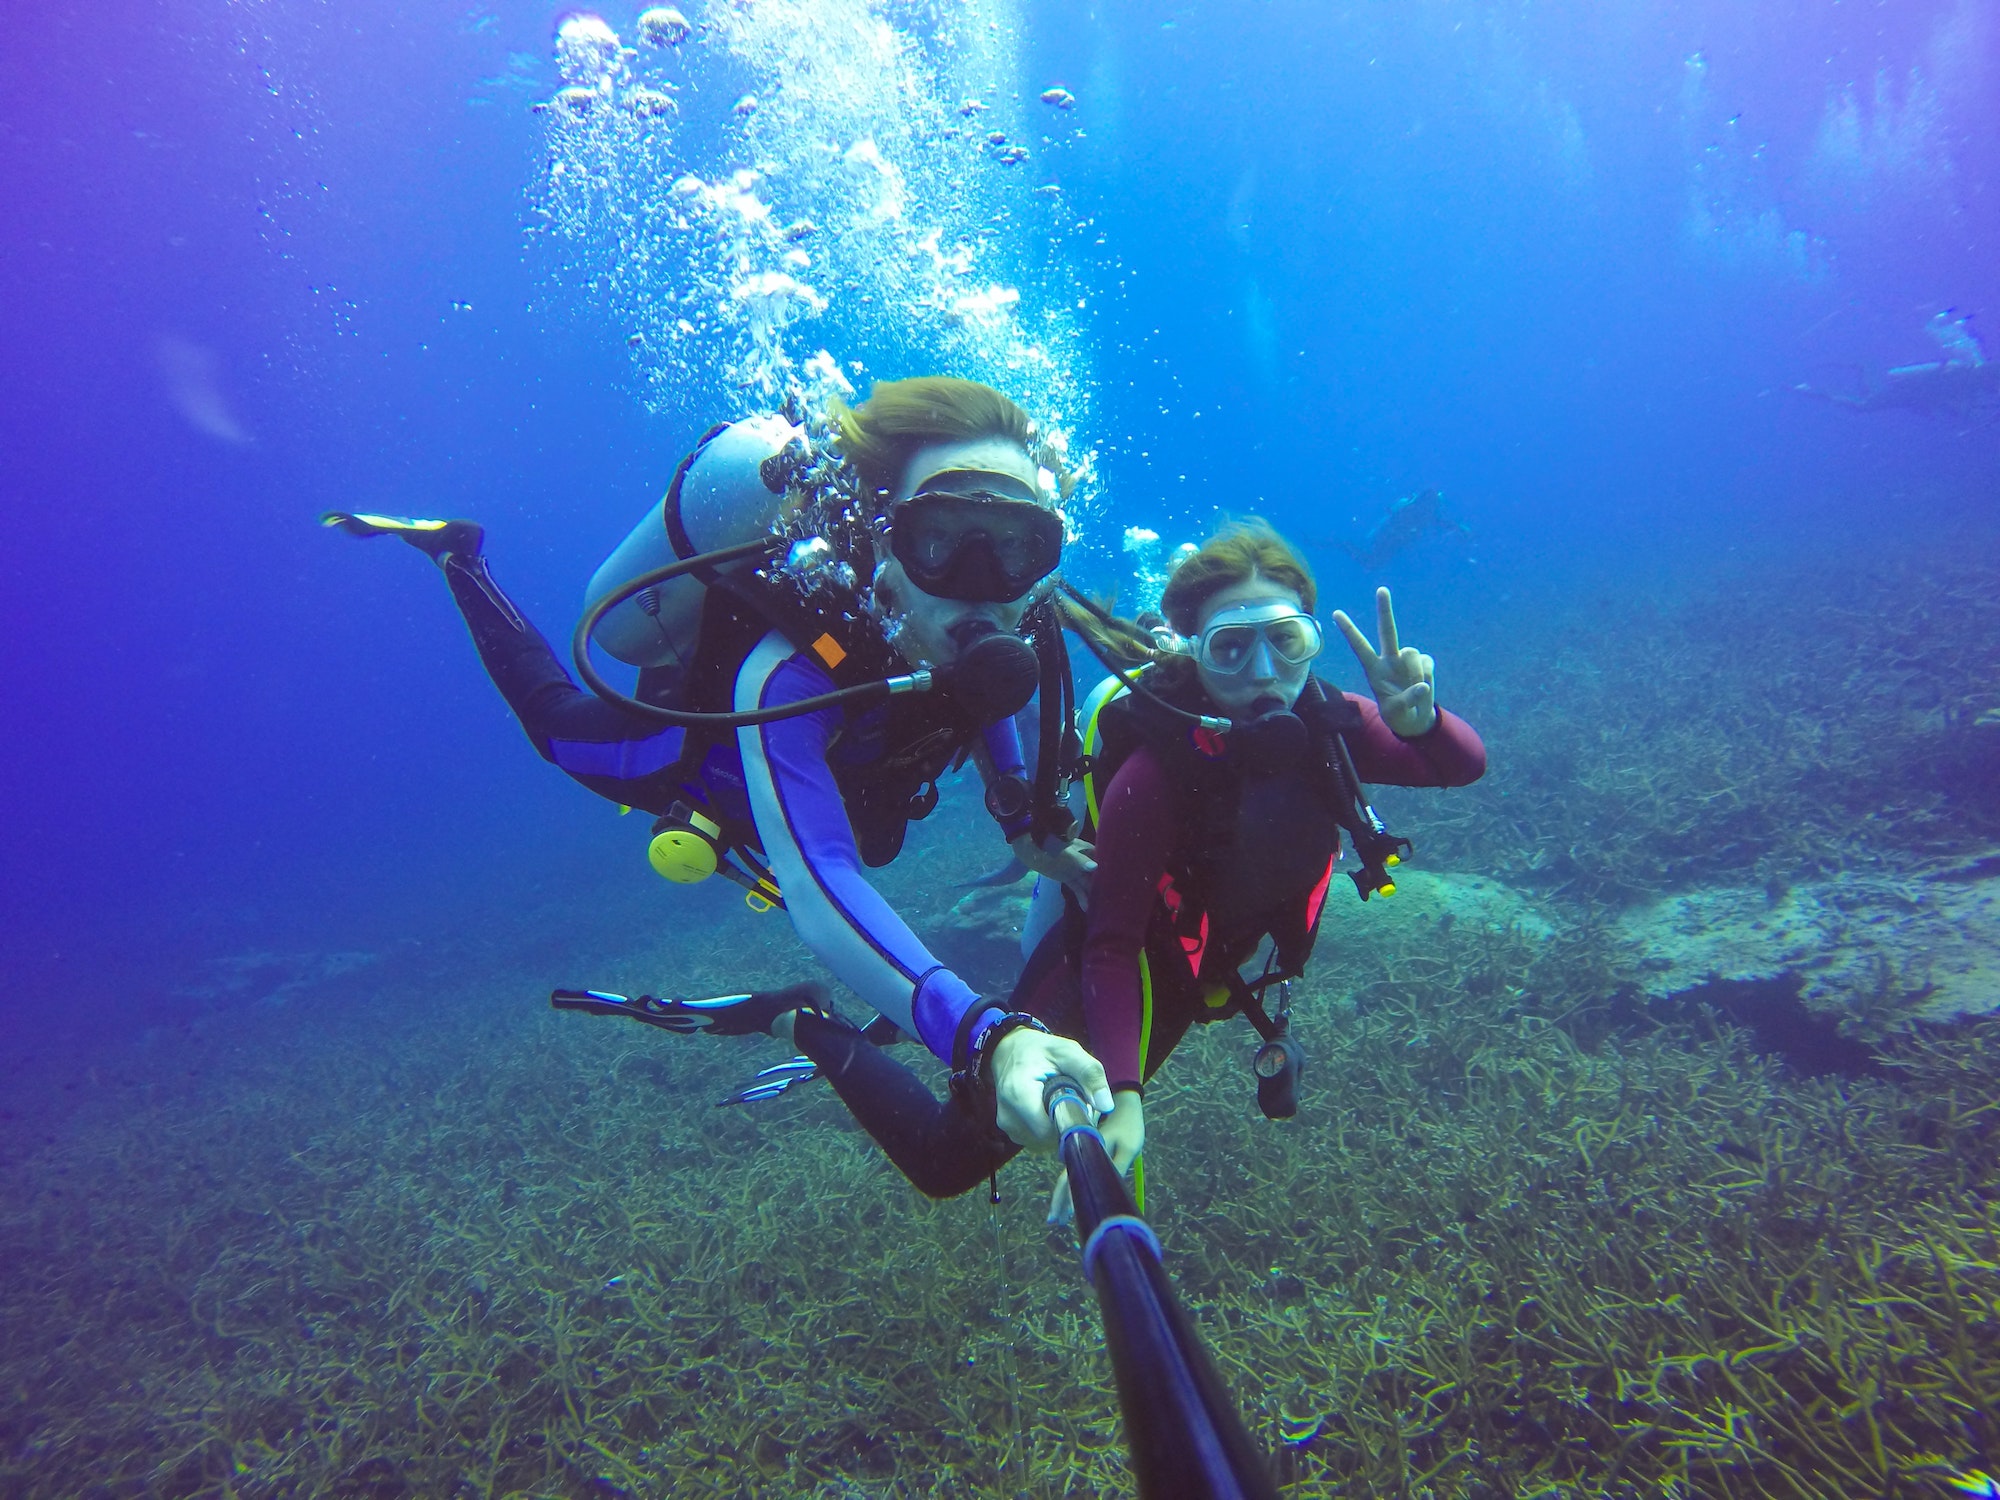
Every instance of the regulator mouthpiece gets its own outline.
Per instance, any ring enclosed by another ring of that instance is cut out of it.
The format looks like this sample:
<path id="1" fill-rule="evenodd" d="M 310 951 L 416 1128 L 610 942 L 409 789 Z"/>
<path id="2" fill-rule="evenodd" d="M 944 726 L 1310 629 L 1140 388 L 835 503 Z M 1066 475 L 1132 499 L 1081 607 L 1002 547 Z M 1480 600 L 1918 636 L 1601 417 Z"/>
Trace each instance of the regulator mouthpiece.
<path id="1" fill-rule="evenodd" d="M 1248 719 L 1234 721 L 1227 737 L 1232 752 L 1245 767 L 1254 771 L 1273 772 L 1285 770 L 1297 764 L 1308 748 L 1309 732 L 1303 720 L 1293 713 L 1283 709 Z"/>
<path id="2" fill-rule="evenodd" d="M 1033 647 L 1018 635 L 996 632 L 983 636 L 963 651 L 957 660 L 936 670 L 937 681 L 970 718 L 983 727 L 1019 713 L 1031 700 L 1039 684 L 1040 665 Z"/>

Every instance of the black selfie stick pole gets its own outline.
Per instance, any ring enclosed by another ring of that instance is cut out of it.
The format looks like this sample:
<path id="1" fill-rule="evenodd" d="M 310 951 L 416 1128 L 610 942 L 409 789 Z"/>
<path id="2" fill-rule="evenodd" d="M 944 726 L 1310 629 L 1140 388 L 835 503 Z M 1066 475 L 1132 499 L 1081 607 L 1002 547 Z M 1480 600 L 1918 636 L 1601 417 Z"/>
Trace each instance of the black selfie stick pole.
<path id="1" fill-rule="evenodd" d="M 1143 1220 L 1094 1127 L 1081 1089 L 1073 1080 L 1058 1075 L 1045 1085 L 1044 1105 L 1060 1133 L 1060 1155 L 1067 1169 L 1084 1269 L 1097 1294 L 1120 1397 L 1131 1460 L 1142 1500 L 1278 1500 L 1266 1457 L 1251 1438 L 1176 1295 L 1162 1265 L 1159 1240 Z"/>

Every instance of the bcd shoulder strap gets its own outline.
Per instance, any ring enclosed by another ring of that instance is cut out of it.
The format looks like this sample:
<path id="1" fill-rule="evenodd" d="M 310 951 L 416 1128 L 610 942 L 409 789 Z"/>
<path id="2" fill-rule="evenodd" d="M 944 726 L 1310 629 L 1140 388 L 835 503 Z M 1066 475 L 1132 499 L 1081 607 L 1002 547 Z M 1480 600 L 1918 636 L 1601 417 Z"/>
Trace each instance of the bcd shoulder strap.
<path id="1" fill-rule="evenodd" d="M 794 648 L 812 657 L 841 688 L 875 681 L 901 668 L 890 647 L 859 620 L 859 603 L 853 595 L 824 590 L 802 596 L 786 583 L 756 571 L 722 576 L 709 589 L 712 598 L 719 596 L 737 622 L 736 631 L 746 634 L 755 629 L 743 649 L 744 656 L 768 630 L 779 631 Z"/>
<path id="2" fill-rule="evenodd" d="M 674 692 L 679 705 L 698 711 L 728 711 L 733 705 L 736 676 L 759 641 L 775 629 L 797 649 L 810 653 L 842 688 L 885 675 L 879 664 L 886 647 L 871 650 L 867 637 L 833 600 L 815 603 L 802 599 L 784 584 L 755 573 L 716 574 L 706 581 L 697 645 L 686 674 Z M 696 780 L 713 746 L 733 738 L 730 730 L 690 729 L 673 772 L 679 782 Z"/>
<path id="3" fill-rule="evenodd" d="M 687 531 L 681 509 L 682 492 L 687 474 L 711 442 L 732 424 L 718 423 L 707 430 L 680 463 L 673 474 L 662 505 L 664 528 L 675 556 L 684 561 L 697 556 L 700 552 Z M 694 570 L 693 575 L 706 584 L 714 584 L 717 576 L 712 569 L 704 567 Z"/>

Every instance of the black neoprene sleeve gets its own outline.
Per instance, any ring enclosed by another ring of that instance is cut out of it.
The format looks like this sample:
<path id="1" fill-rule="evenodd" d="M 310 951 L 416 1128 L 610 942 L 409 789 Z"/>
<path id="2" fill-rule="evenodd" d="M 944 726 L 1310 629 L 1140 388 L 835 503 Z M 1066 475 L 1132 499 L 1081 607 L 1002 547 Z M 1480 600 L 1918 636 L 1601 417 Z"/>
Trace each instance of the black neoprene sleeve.
<path id="1" fill-rule="evenodd" d="M 1021 1149 L 990 1121 L 980 1121 L 953 1100 L 939 1100 L 914 1072 L 851 1027 L 809 1011 L 799 1011 L 794 1024 L 794 1044 L 813 1060 L 857 1120 L 915 1187 L 932 1198 L 955 1197 L 987 1179 Z"/>

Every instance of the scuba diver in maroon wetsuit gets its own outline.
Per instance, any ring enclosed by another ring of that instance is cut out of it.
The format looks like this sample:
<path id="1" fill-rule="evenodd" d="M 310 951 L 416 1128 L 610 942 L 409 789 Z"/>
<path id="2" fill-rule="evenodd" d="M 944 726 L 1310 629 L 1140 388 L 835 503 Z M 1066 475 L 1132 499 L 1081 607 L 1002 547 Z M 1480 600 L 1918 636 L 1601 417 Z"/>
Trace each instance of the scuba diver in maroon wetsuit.
<path id="1" fill-rule="evenodd" d="M 1378 593 L 1379 649 L 1340 611 L 1332 616 L 1365 670 L 1376 701 L 1326 688 L 1310 672 L 1323 643 L 1311 574 L 1293 550 L 1270 528 L 1253 523 L 1228 529 L 1178 566 L 1163 596 L 1166 625 L 1152 632 L 1075 600 L 1066 620 L 1116 673 L 1083 708 L 1086 829 L 1097 841 L 1086 906 L 1079 879 L 1042 881 L 1036 895 L 1042 934 L 1011 1001 L 1013 1014 L 1085 1043 L 1104 1067 L 1115 1101 L 1099 1128 L 1122 1171 L 1144 1148 L 1143 1086 L 1191 1025 L 1243 1012 L 1261 1032 L 1259 1102 L 1274 1118 L 1291 1114 L 1300 1054 L 1280 1015 L 1266 1012 L 1264 993 L 1303 971 L 1347 841 L 1357 861 L 1348 875 L 1363 899 L 1394 889 L 1390 872 L 1409 845 L 1386 831 L 1363 800 L 1361 780 L 1440 787 L 1469 784 L 1484 772 L 1484 747 L 1469 725 L 1435 706 L 1431 658 L 1399 643 L 1387 590 Z M 965 1099 L 938 1100 L 909 1069 L 857 1032 L 815 1053 L 812 1059 L 903 1173 L 929 1196 L 954 1196 L 990 1176 L 1020 1148 Z M 1263 950 L 1266 958 L 1250 978 L 1240 970 Z M 779 1067 L 770 1094 L 792 1082 Z"/>
<path id="2" fill-rule="evenodd" d="M 1332 616 L 1364 669 L 1375 701 L 1327 687 L 1310 670 L 1323 645 L 1308 568 L 1273 529 L 1251 522 L 1226 529 L 1176 569 L 1161 600 L 1166 627 L 1150 631 L 1086 608 L 1069 619 L 1117 674 L 1084 705 L 1086 834 L 1096 845 L 1087 912 L 1070 896 L 1031 958 L 1015 1003 L 1032 1012 L 1077 1008 L 1084 1041 L 1105 1066 L 1117 1106 L 1099 1125 L 1118 1167 L 1127 1169 L 1144 1148 L 1143 1086 L 1190 1027 L 1242 1012 L 1265 1039 L 1257 1058 L 1259 1105 L 1274 1119 L 1293 1114 L 1301 1054 L 1289 1035 L 1286 1010 L 1267 1011 L 1264 995 L 1303 973 L 1342 857 L 1343 832 L 1357 863 L 1348 874 L 1362 899 L 1394 890 L 1391 872 L 1409 845 L 1387 833 L 1365 801 L 1362 782 L 1451 788 L 1475 782 L 1485 769 L 1485 749 L 1470 725 L 1436 706 L 1432 658 L 1400 643 L 1388 590 L 1377 591 L 1379 649 L 1339 610 Z M 1037 896 L 1045 910 L 1060 888 L 1044 883 Z"/>

